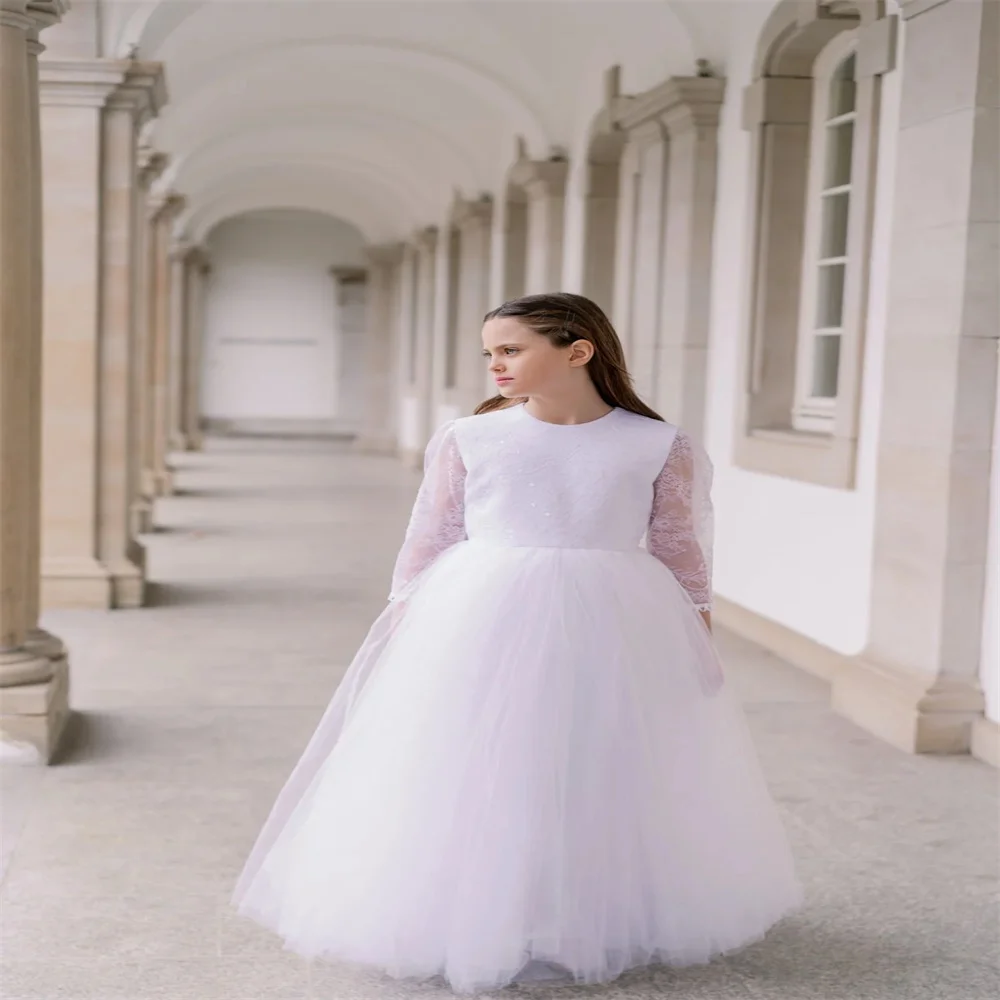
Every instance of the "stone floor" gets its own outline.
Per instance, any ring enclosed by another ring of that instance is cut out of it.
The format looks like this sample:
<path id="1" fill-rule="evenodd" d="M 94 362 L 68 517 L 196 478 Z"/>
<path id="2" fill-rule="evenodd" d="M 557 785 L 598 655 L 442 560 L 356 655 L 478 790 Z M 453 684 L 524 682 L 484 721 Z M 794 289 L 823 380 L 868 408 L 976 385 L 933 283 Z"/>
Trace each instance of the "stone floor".
<path id="1" fill-rule="evenodd" d="M 225 441 L 182 461 L 179 494 L 158 509 L 163 529 L 148 540 L 154 600 L 146 610 L 112 613 L 60 612 L 45 620 L 71 646 L 77 725 L 64 763 L 46 770 L 3 770 L 2 988 L 3 1000 L 376 1000 L 449 997 L 440 984 L 400 985 L 366 972 L 330 966 L 309 967 L 226 909 L 230 889 L 260 824 L 368 624 L 379 610 L 416 479 L 390 460 L 357 457 L 330 443 Z M 970 759 L 913 758 L 886 747 L 830 713 L 823 685 L 731 635 L 720 636 L 734 681 L 743 693 L 762 759 L 789 826 L 809 895 L 806 909 L 740 955 L 700 969 L 634 974 L 607 988 L 513 988 L 507 997 L 711 1000 L 977 1000 L 999 996 L 997 773 Z"/>

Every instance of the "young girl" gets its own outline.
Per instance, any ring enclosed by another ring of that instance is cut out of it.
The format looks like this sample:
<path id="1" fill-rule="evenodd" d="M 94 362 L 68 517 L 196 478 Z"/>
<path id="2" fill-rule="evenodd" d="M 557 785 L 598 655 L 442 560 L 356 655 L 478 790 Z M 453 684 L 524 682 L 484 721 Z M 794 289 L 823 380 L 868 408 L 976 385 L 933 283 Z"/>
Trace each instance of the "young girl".
<path id="1" fill-rule="evenodd" d="M 530 979 L 563 976 L 585 983 L 605 982 L 638 965 L 701 963 L 756 939 L 800 901 L 784 833 L 756 762 L 740 708 L 724 684 L 710 634 L 710 465 L 690 438 L 644 405 L 632 389 L 620 341 L 599 307 L 579 296 L 550 293 L 509 302 L 486 316 L 482 343 L 500 395 L 438 430 L 427 451 L 425 475 L 396 568 L 389 608 L 375 623 L 272 812 L 236 889 L 235 903 L 301 954 L 374 965 L 397 977 L 444 977 L 455 991 L 472 992 Z"/>

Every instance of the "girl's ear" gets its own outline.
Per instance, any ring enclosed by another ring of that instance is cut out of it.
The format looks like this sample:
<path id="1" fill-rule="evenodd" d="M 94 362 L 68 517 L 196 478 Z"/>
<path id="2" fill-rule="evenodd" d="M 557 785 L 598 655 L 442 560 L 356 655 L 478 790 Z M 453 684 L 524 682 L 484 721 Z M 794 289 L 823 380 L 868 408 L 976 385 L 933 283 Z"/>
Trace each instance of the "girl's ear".
<path id="1" fill-rule="evenodd" d="M 570 347 L 570 365 L 574 367 L 585 365 L 593 358 L 595 352 L 593 344 L 589 340 L 582 339 L 574 342 Z"/>

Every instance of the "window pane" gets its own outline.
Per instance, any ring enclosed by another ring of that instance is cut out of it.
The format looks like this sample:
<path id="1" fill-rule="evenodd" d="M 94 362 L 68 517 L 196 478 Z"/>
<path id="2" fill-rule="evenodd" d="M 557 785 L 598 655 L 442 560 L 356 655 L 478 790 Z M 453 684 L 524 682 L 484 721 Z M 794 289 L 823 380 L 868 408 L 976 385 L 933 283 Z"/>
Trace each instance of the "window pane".
<path id="1" fill-rule="evenodd" d="M 840 347 L 841 339 L 840 335 L 816 335 L 814 342 L 811 397 L 823 399 L 834 399 L 837 395 Z"/>
<path id="2" fill-rule="evenodd" d="M 846 266 L 842 264 L 820 265 L 818 278 L 816 328 L 839 328 L 842 324 L 844 287 Z"/>
<path id="3" fill-rule="evenodd" d="M 856 88 L 855 79 L 856 59 L 854 53 L 840 64 L 830 80 L 828 118 L 835 118 L 855 110 L 856 100 Z"/>
<path id="4" fill-rule="evenodd" d="M 846 257 L 848 223 L 850 196 L 847 191 L 834 195 L 823 197 L 823 208 L 820 258 Z"/>
<path id="5" fill-rule="evenodd" d="M 852 120 L 838 125 L 826 127 L 826 158 L 824 184 L 824 190 L 850 184 L 853 147 L 854 124 Z"/>

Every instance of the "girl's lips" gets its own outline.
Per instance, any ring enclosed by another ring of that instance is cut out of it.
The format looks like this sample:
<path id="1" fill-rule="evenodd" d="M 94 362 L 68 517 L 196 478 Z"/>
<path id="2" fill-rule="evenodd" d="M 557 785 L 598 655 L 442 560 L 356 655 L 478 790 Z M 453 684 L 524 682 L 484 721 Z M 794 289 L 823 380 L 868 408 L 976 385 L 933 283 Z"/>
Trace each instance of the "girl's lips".
<path id="1" fill-rule="evenodd" d="M 505 384 L 513 381 L 513 378 L 507 377 L 499 377 L 495 379 L 496 384 Z"/>

